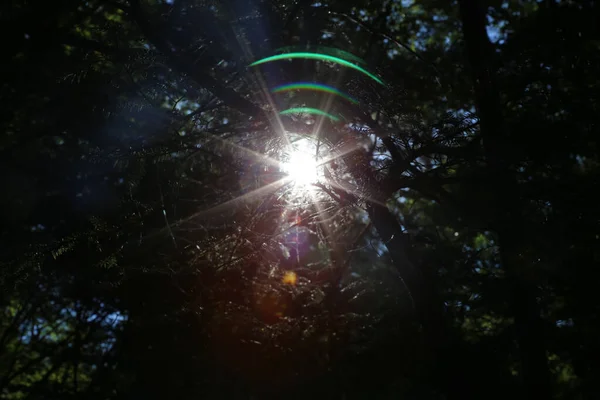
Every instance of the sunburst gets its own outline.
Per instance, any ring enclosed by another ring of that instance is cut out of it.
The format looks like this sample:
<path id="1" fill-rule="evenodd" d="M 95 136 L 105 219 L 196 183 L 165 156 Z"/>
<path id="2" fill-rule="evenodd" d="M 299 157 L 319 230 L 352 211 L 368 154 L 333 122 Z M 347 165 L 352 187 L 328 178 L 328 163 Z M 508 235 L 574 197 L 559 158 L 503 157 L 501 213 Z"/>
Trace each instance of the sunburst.
<path id="1" fill-rule="evenodd" d="M 319 166 L 315 150 L 315 146 L 307 139 L 300 139 L 291 145 L 287 155 L 287 159 L 281 163 L 281 168 L 288 178 L 293 184 L 295 188 L 308 188 L 312 184 L 317 183 L 319 179 Z"/>

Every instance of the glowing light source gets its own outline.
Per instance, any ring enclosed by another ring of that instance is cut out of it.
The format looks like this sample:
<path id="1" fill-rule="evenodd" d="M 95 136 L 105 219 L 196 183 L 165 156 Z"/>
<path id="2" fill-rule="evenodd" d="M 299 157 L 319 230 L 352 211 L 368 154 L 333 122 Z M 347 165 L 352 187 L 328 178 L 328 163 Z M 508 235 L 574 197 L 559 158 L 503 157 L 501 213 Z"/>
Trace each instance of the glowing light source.
<path id="1" fill-rule="evenodd" d="M 323 92 L 336 95 L 341 97 L 345 99 L 354 104 L 358 104 L 358 101 L 350 96 L 342 92 L 337 89 L 323 84 L 313 83 L 298 82 L 298 83 L 287 84 L 276 87 L 271 90 L 272 93 L 278 93 L 290 91 L 295 90 L 309 90 Z"/>
<path id="2" fill-rule="evenodd" d="M 280 112 L 281 115 L 287 115 L 291 114 L 304 113 L 323 116 L 328 118 L 335 122 L 339 122 L 339 118 L 319 109 L 307 107 L 294 107 L 296 108 L 291 108 Z"/>
<path id="3" fill-rule="evenodd" d="M 361 67 L 348 61 L 344 60 L 340 58 L 319 53 L 303 52 L 296 52 L 292 53 L 285 53 L 264 58 L 254 62 L 249 66 L 256 66 L 264 63 L 297 58 L 312 59 L 331 62 L 353 69 L 362 73 L 382 85 L 384 85 L 383 81 L 373 74 Z"/>
<path id="4" fill-rule="evenodd" d="M 293 181 L 296 186 L 305 186 L 317 182 L 318 178 L 317 163 L 314 158 L 314 155 L 299 151 L 295 151 L 290 154 L 288 161 L 282 164 L 282 169 L 287 175 L 289 179 Z"/>

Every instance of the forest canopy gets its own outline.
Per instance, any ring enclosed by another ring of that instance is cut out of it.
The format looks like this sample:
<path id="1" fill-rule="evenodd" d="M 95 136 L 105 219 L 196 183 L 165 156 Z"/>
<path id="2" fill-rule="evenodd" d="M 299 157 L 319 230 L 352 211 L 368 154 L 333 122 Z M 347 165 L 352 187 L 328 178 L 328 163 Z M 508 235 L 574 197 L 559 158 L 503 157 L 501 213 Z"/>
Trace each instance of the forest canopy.
<path id="1" fill-rule="evenodd" d="M 592 193 L 600 192 L 597 117 L 600 111 L 600 7 L 595 1 L 282 0 L 59 0 L 52 2 L 10 1 L 0 5 L 4 73 L 0 90 L 0 240 L 0 398 L 5 399 L 277 399 L 281 398 L 366 399 L 594 399 L 600 397 L 600 308 L 593 291 L 600 278 L 600 211 Z"/>

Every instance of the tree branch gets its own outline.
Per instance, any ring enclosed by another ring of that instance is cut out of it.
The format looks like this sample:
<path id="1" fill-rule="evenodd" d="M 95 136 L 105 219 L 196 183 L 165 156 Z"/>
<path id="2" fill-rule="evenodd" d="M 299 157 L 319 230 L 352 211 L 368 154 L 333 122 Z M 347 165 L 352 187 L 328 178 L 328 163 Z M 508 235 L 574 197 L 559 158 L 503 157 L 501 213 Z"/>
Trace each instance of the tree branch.
<path id="1" fill-rule="evenodd" d="M 187 75 L 201 86 L 208 90 L 231 107 L 247 115 L 258 117 L 264 113 L 262 109 L 253 103 L 243 97 L 235 91 L 223 85 L 205 71 L 199 69 L 192 58 L 181 49 L 187 48 L 186 44 L 181 43 L 171 35 L 169 33 L 169 29 L 165 27 L 160 23 L 151 23 L 149 17 L 144 13 L 138 0 L 132 0 L 131 5 L 130 14 L 148 40 L 166 57 L 171 65 L 177 70 Z"/>

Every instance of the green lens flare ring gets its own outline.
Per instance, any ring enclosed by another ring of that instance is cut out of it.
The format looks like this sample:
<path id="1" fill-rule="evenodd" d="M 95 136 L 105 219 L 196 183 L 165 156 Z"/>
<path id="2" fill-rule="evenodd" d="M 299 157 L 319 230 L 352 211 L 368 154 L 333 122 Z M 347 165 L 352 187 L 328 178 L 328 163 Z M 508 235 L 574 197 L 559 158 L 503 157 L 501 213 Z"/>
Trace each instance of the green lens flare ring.
<path id="1" fill-rule="evenodd" d="M 305 107 L 297 107 L 293 108 L 287 109 L 280 112 L 281 115 L 298 114 L 304 113 L 309 114 L 322 116 L 326 117 L 335 122 L 338 122 L 340 119 L 337 117 L 324 111 L 315 108 Z"/>
<path id="2" fill-rule="evenodd" d="M 373 74 L 361 67 L 352 63 L 337 57 L 317 53 L 303 52 L 299 52 L 295 53 L 288 53 L 276 55 L 264 58 L 254 62 L 249 66 L 255 66 L 271 62 L 296 58 L 311 59 L 331 62 L 353 69 L 362 73 L 382 85 L 385 85 L 383 81 Z"/>
<path id="3" fill-rule="evenodd" d="M 323 84 L 304 82 L 299 82 L 295 83 L 282 85 L 276 87 L 271 90 L 272 93 L 280 93 L 295 90 L 309 90 L 327 93 L 336 95 L 341 97 L 354 104 L 358 104 L 358 101 L 352 97 L 342 92 L 337 89 Z"/>
<path id="4" fill-rule="evenodd" d="M 298 52 L 305 51 L 318 52 L 322 54 L 326 54 L 349 60 L 365 65 L 367 64 L 364 60 L 353 54 L 337 48 L 322 46 L 304 46 L 303 50 L 302 46 L 288 46 L 277 49 L 275 52 L 280 53 L 285 53 Z"/>

